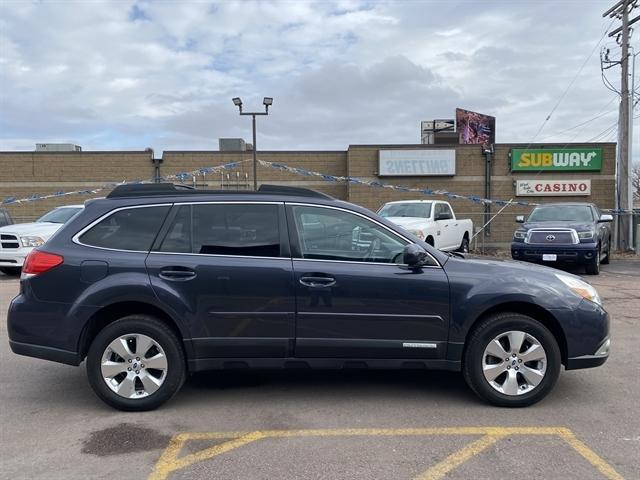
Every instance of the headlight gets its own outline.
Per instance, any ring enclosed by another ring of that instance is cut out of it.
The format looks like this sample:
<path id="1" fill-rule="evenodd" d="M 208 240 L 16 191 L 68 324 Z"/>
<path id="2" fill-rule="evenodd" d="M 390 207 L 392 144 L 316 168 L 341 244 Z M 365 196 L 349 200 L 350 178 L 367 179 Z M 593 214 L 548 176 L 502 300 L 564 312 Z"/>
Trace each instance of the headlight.
<path id="1" fill-rule="evenodd" d="M 409 230 L 410 232 L 421 240 L 424 240 L 424 234 L 422 230 Z"/>
<path id="2" fill-rule="evenodd" d="M 578 235 L 579 239 L 589 239 L 593 238 L 594 234 L 594 232 L 592 231 L 585 231 L 583 232 L 578 232 Z"/>
<path id="3" fill-rule="evenodd" d="M 36 236 L 24 236 L 22 237 L 21 238 L 21 242 L 23 247 L 37 247 L 42 245 L 46 242 L 43 238 Z"/>
<path id="4" fill-rule="evenodd" d="M 514 234 L 514 239 L 525 239 L 526 235 L 526 231 L 515 231 Z"/>
<path id="5" fill-rule="evenodd" d="M 555 274 L 557 278 L 563 282 L 569 289 L 579 296 L 588 300 L 601 306 L 602 304 L 601 300 L 595 288 L 589 284 L 575 277 L 561 274 Z"/>

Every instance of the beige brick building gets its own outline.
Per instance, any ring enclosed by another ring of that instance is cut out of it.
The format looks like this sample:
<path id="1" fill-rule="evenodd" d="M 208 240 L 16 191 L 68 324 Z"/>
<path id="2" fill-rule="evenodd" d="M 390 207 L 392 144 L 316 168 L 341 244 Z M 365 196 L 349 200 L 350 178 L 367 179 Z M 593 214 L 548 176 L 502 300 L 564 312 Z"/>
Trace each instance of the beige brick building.
<path id="1" fill-rule="evenodd" d="M 459 194 L 485 197 L 485 157 L 478 145 L 351 145 L 346 151 L 260 151 L 257 158 L 336 176 L 346 176 L 410 187 L 441 189 Z M 526 202 L 579 201 L 593 202 L 603 209 L 614 208 L 616 144 L 612 143 L 595 144 L 543 145 L 496 144 L 491 177 L 491 198 Z M 154 179 L 155 169 L 152 151 L 116 151 L 102 152 L 80 151 L 76 152 L 0 152 L 0 201 L 9 197 L 22 198 L 59 192 L 98 188 L 106 183 Z M 200 188 L 246 189 L 253 186 L 251 152 L 189 151 L 165 151 L 161 157 L 160 174 L 164 176 L 245 160 L 237 169 L 186 180 Z M 384 202 L 394 200 L 426 198 L 421 194 L 336 182 L 328 182 L 319 177 L 304 176 L 260 166 L 258 170 L 258 183 L 274 183 L 313 188 L 377 211 Z M 514 148 L 571 150 L 581 148 L 602 149 L 602 165 L 598 171 L 512 171 L 510 155 Z M 399 156 L 421 150 L 435 150 L 434 156 L 455 149 L 455 175 L 378 176 L 380 150 L 397 150 Z M 578 196 L 516 196 L 517 180 L 568 181 L 584 180 L 590 182 L 591 194 Z M 108 189 L 97 194 L 68 196 L 17 204 L 5 204 L 16 221 L 31 221 L 57 205 L 81 203 L 88 198 L 107 195 Z M 490 236 L 479 235 L 476 240 L 481 244 L 505 246 L 514 231 L 514 215 L 527 213 L 532 207 L 511 205 L 493 221 Z M 484 207 L 471 201 L 458 199 L 450 201 L 458 217 L 471 217 L 477 227 L 483 225 Z M 492 206 L 492 211 L 496 213 L 500 206 Z"/>

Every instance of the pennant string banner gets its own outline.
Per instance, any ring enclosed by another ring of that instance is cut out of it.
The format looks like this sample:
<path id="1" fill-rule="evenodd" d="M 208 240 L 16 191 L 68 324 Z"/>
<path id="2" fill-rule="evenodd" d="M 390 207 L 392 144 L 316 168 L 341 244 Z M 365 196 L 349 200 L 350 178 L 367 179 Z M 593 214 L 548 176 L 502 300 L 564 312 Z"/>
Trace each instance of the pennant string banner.
<path id="1" fill-rule="evenodd" d="M 148 183 L 154 183 L 153 179 L 148 180 L 140 180 L 117 182 L 110 182 L 95 188 L 71 191 L 67 192 L 61 191 L 46 195 L 34 194 L 28 197 L 18 199 L 14 196 L 7 197 L 2 200 L 0 204 L 5 205 L 27 203 L 51 198 L 75 195 L 90 195 L 100 193 L 101 191 L 110 190 L 120 185 L 124 185 Z M 238 168 L 240 164 L 250 161 L 250 159 L 228 163 L 212 167 L 205 167 L 197 170 L 186 172 L 182 172 L 172 175 L 161 177 L 160 180 L 165 181 L 178 180 L 182 182 L 194 177 L 198 177 L 227 170 L 232 170 Z"/>
<path id="2" fill-rule="evenodd" d="M 318 177 L 329 182 L 342 182 L 378 188 L 385 188 L 402 192 L 410 192 L 419 193 L 428 196 L 445 196 L 450 199 L 458 199 L 467 200 L 477 204 L 491 204 L 503 206 L 509 205 L 530 206 L 536 206 L 541 204 L 532 202 L 481 198 L 476 195 L 464 195 L 455 193 L 445 190 L 435 190 L 428 188 L 409 187 L 379 182 L 374 180 L 370 181 L 355 177 L 347 176 L 335 176 L 308 170 L 298 167 L 291 167 L 285 164 L 281 163 L 258 160 L 261 165 L 265 167 L 301 175 Z M 632 211 L 619 209 L 603 210 L 615 214 L 628 213 Z"/>
<path id="3" fill-rule="evenodd" d="M 460 194 L 441 189 L 435 189 L 405 186 L 386 183 L 375 180 L 365 180 L 357 177 L 345 176 L 336 176 L 306 169 L 299 167 L 292 167 L 284 163 L 272 162 L 258 159 L 259 164 L 264 167 L 307 177 L 316 177 L 328 182 L 340 182 L 376 188 L 383 188 L 406 193 L 416 193 L 428 196 L 445 196 L 450 199 L 457 199 L 470 201 L 477 204 L 488 205 L 501 205 L 536 206 L 540 203 L 521 201 L 510 201 L 498 199 L 487 199 L 473 194 L 467 195 Z M 0 204 L 5 205 L 27 203 L 57 197 L 76 195 L 91 195 L 106 190 L 110 190 L 120 185 L 148 183 L 154 183 L 153 179 L 106 183 L 96 188 L 71 191 L 67 192 L 61 191 L 46 195 L 34 194 L 28 197 L 19 199 L 14 196 L 10 196 L 3 199 Z M 235 162 L 231 162 L 217 166 L 200 168 L 192 171 L 182 172 L 172 175 L 161 177 L 160 181 L 168 181 L 177 180 L 183 182 L 191 178 L 203 176 L 228 170 L 234 170 L 244 163 L 251 161 L 251 158 Z M 615 209 L 610 209 L 605 211 L 615 214 L 631 213 L 631 210 Z"/>

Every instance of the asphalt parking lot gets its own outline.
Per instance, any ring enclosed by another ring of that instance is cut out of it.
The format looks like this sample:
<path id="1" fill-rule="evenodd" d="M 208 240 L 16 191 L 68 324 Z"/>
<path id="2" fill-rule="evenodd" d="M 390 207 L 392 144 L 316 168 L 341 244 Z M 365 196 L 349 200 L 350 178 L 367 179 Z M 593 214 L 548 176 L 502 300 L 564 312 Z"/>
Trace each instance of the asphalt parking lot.
<path id="1" fill-rule="evenodd" d="M 18 280 L 0 275 L 0 478 L 95 479 L 132 478 L 172 479 L 371 478 L 404 479 L 498 479 L 525 476 L 531 478 L 640 478 L 640 352 L 640 260 L 629 258 L 602 267 L 602 274 L 585 278 L 597 287 L 612 318 L 612 355 L 603 368 L 563 372 L 554 391 L 543 402 L 525 409 L 502 409 L 483 404 L 469 391 L 460 374 L 417 371 L 331 371 L 215 372 L 192 377 L 178 395 L 160 410 L 143 413 L 125 413 L 112 410 L 97 399 L 88 385 L 83 366 L 77 368 L 14 355 L 8 348 L 5 317 L 10 299 L 18 292 Z"/>

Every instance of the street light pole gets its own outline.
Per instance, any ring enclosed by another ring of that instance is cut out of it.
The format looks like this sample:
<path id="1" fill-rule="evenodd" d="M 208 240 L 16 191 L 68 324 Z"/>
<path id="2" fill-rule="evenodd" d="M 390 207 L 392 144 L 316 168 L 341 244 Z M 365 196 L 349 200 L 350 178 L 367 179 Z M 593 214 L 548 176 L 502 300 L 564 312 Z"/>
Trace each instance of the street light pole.
<path id="1" fill-rule="evenodd" d="M 253 149 L 253 176 L 254 190 L 258 190 L 257 177 L 257 169 L 256 126 L 256 115 L 268 115 L 269 111 L 269 106 L 271 106 L 273 102 L 273 98 L 269 97 L 264 97 L 263 102 L 264 107 L 265 105 L 265 112 L 243 112 L 242 107 L 242 101 L 238 96 L 232 99 L 234 104 L 239 107 L 239 113 L 241 116 L 246 115 L 252 115 L 252 127 Z"/>
<path id="2" fill-rule="evenodd" d="M 258 188 L 257 183 L 257 156 L 256 133 L 256 117 L 255 113 L 252 117 L 252 127 L 253 145 L 252 143 L 253 151 L 253 175 L 254 191 L 257 191 Z"/>

